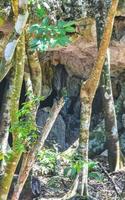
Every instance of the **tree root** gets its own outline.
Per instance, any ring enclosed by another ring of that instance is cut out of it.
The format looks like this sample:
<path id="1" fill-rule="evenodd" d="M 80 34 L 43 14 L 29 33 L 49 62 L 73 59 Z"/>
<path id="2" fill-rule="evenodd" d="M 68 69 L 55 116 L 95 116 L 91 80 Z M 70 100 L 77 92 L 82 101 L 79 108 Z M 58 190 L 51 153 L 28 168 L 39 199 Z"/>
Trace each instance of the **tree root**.
<path id="1" fill-rule="evenodd" d="M 78 174 L 70 190 L 62 197 L 58 198 L 54 197 L 50 198 L 39 198 L 39 200 L 67 200 L 74 197 L 76 194 L 78 186 L 79 180 L 79 176 Z"/>

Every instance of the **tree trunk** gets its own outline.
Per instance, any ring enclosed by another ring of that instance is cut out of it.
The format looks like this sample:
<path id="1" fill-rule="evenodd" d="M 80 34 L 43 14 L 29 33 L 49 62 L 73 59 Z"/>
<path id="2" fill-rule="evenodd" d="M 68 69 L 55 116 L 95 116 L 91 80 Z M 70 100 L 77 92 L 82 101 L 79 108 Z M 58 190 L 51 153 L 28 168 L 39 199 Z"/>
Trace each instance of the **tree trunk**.
<path id="1" fill-rule="evenodd" d="M 10 154 L 10 157 L 7 163 L 7 165 L 5 169 L 5 173 L 3 178 L 0 181 L 0 200 L 6 200 L 8 195 L 8 194 L 11 184 L 15 170 L 16 170 L 17 164 L 19 161 L 21 156 L 21 152 L 20 154 L 15 151 L 14 153 L 14 150 L 11 156 Z"/>
<path id="2" fill-rule="evenodd" d="M 38 55 L 36 51 L 35 52 L 28 50 L 27 53 L 28 59 L 30 70 L 31 78 L 33 87 L 33 91 L 34 95 L 35 96 L 39 97 L 41 95 L 42 87 L 42 72 L 39 60 Z"/>
<path id="3" fill-rule="evenodd" d="M 84 162 L 86 163 L 83 168 L 82 177 L 82 184 L 81 193 L 80 195 L 85 197 L 86 199 L 88 195 L 88 151 L 89 135 L 89 130 L 91 115 L 91 109 L 92 109 L 90 100 L 88 96 L 88 93 L 87 95 L 85 90 L 84 92 L 82 87 L 80 96 L 81 104 L 81 108 L 80 125 L 80 132 L 79 143 L 79 147 L 78 149 L 83 158 Z"/>
<path id="4" fill-rule="evenodd" d="M 117 121 L 116 117 L 115 108 L 112 90 L 110 74 L 110 54 L 108 49 L 105 61 L 102 72 L 101 81 L 101 85 L 103 100 L 104 109 L 105 121 L 105 128 L 107 141 L 108 153 L 108 159 L 109 163 L 110 171 L 119 170 L 121 166 L 120 157 L 120 147 L 118 135 Z M 97 39 L 98 45 L 99 48 L 104 28 L 108 10 L 107 8 L 108 6 L 104 5 L 104 2 L 100 1 L 99 0 L 98 7 L 98 11 L 99 15 L 96 19 Z"/>
<path id="5" fill-rule="evenodd" d="M 2 103 L 1 115 L 0 126 L 0 157 L 1 155 L 0 164 L 0 174 L 3 175 L 4 173 L 5 164 L 5 160 L 4 157 L 7 152 L 8 142 L 9 131 L 10 123 L 10 113 L 11 101 L 11 97 L 13 81 L 12 70 L 11 71 L 8 76 L 7 79 L 4 95 Z"/>
<path id="6" fill-rule="evenodd" d="M 112 32 L 113 25 L 114 19 L 116 12 L 118 4 L 118 0 L 114 0 L 109 10 L 106 24 L 104 30 L 104 31 L 97 58 L 97 60 L 94 66 L 91 74 L 89 78 L 86 82 L 82 84 L 81 89 L 80 97 L 81 101 L 81 121 L 80 138 L 80 142 L 79 149 L 81 149 L 83 157 L 83 160 L 88 163 L 88 142 L 89 134 L 90 118 L 91 112 L 92 102 L 95 95 L 95 93 L 99 84 L 101 74 L 103 66 L 105 59 L 106 52 L 109 45 Z M 83 169 L 82 184 L 81 195 L 87 198 L 88 194 L 87 188 L 88 186 L 87 182 L 88 176 L 88 167 L 86 163 L 87 168 L 86 166 L 84 170 Z"/>
<path id="7" fill-rule="evenodd" d="M 103 99 L 104 110 L 105 120 L 105 127 L 106 137 L 108 152 L 108 159 L 110 171 L 115 171 L 119 170 L 122 166 L 122 162 L 120 158 L 120 147 L 118 133 L 117 121 L 116 117 L 114 101 L 112 91 L 111 81 L 110 76 L 110 65 L 108 61 L 109 57 L 108 55 L 107 58 L 107 62 L 104 64 L 101 83 Z"/>

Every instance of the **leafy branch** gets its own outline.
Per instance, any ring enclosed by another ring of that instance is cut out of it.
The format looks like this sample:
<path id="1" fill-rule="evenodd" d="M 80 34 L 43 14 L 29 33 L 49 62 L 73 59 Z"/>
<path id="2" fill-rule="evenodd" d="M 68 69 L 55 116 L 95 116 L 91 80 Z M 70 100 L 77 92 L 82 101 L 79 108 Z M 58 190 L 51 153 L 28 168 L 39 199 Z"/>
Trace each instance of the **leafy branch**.
<path id="1" fill-rule="evenodd" d="M 53 24 L 53 23 L 49 17 L 47 16 L 47 12 L 45 8 L 39 5 L 38 6 L 36 10 L 36 14 L 37 16 L 42 22 L 31 25 L 29 29 L 29 33 L 31 34 L 31 38 L 30 45 L 33 50 L 37 49 L 39 51 L 46 51 L 49 47 L 52 48 L 56 47 L 57 46 L 64 46 L 70 43 L 70 38 L 68 34 L 71 33 L 75 32 L 75 27 L 74 29 L 75 22 L 73 21 L 65 22 L 67 21 L 60 20 L 55 24 Z"/>
<path id="2" fill-rule="evenodd" d="M 24 152 L 28 149 L 27 148 L 29 149 L 31 145 L 33 145 L 37 140 L 39 135 L 39 131 L 36 125 L 36 123 L 34 123 L 34 117 L 32 113 L 32 108 L 36 105 L 42 100 L 45 98 L 41 97 L 32 97 L 31 100 L 26 102 L 22 104 L 22 108 L 16 113 L 17 117 L 17 121 L 14 123 L 10 129 L 10 132 L 14 133 L 18 133 L 17 136 L 15 143 L 16 150 L 23 152 Z M 32 94 L 28 94 L 26 95 L 30 95 Z"/>

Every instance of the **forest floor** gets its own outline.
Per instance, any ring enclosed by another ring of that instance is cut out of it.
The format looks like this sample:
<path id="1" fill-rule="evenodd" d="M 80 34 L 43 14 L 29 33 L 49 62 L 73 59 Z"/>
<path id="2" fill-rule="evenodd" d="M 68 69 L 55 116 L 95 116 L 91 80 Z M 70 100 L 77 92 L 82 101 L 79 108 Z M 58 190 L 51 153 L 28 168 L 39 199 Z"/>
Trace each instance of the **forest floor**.
<path id="1" fill-rule="evenodd" d="M 120 171 L 110 173 L 109 171 L 109 167 L 107 157 L 100 156 L 95 160 L 98 161 L 100 163 L 98 167 L 98 171 L 102 176 L 102 181 L 99 181 L 95 179 L 89 179 L 89 190 L 90 194 L 93 198 L 93 200 L 125 200 L 125 197 L 121 197 L 121 193 L 122 195 L 124 188 L 125 190 L 125 169 L 119 170 Z"/>
<path id="2" fill-rule="evenodd" d="M 96 170 L 100 176 L 100 178 L 92 176 L 89 177 L 89 193 L 92 198 L 90 199 L 95 200 L 125 200 L 125 196 L 121 198 L 119 194 L 121 194 L 122 193 L 125 186 L 125 169 L 120 170 L 116 172 L 110 173 L 109 172 L 107 157 L 106 157 L 102 155 L 97 158 L 97 159 L 93 160 L 99 163 L 97 166 Z M 53 176 L 38 176 L 41 186 L 40 191 L 41 189 L 40 195 L 36 197 L 32 194 L 31 189 L 26 191 L 26 188 L 23 196 L 19 199 L 22 200 L 54 200 L 56 199 L 61 200 L 61 197 L 65 195 L 70 189 L 73 183 L 74 182 L 64 177 L 60 177 L 57 175 Z M 77 197 L 75 197 L 71 199 L 74 200 L 78 200 L 81 198 Z"/>

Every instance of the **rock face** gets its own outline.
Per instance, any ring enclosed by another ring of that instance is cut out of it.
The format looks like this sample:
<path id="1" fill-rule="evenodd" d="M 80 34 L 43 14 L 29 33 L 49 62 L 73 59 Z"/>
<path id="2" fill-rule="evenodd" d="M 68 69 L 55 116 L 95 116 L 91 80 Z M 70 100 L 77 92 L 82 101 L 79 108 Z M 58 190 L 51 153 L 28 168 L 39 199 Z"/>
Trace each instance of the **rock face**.
<path id="1" fill-rule="evenodd" d="M 76 76 L 83 79 L 87 79 L 88 78 L 90 74 L 94 64 L 96 60 L 97 54 L 97 49 L 96 44 L 92 43 L 86 43 L 86 41 L 84 41 L 84 38 L 79 38 L 79 40 L 74 44 L 70 45 L 66 48 L 56 51 L 53 52 L 51 57 L 52 61 L 53 64 L 57 63 L 57 62 L 64 65 L 67 72 L 68 72 L 69 76 Z M 112 41 L 110 46 L 111 62 L 111 71 L 112 75 L 115 75 L 121 72 L 125 69 L 125 59 L 124 61 L 125 55 L 125 46 L 123 42 L 120 42 Z"/>
<path id="2" fill-rule="evenodd" d="M 51 100 L 53 103 L 56 99 L 60 98 L 61 92 L 63 88 L 66 88 L 67 92 L 67 100 L 56 121 L 53 127 L 47 140 L 48 140 L 49 144 L 54 142 L 53 141 L 55 140 L 59 146 L 59 150 L 63 150 L 66 148 L 71 144 L 77 139 L 79 134 L 80 120 L 80 108 L 79 93 L 80 89 L 81 79 L 77 78 L 73 76 L 72 77 L 68 76 L 68 75 L 63 65 L 58 65 L 54 70 L 54 77 L 52 83 L 52 87 L 55 92 L 55 95 L 53 96 L 50 95 L 47 99 L 46 103 L 50 102 L 51 106 L 52 106 Z M 50 107 L 48 109 L 49 104 L 45 104 L 45 102 L 43 102 L 40 106 L 45 108 L 40 108 L 38 113 L 37 116 L 37 124 L 41 131 L 41 129 L 45 123 L 46 120 L 49 115 Z"/>
<path id="3" fill-rule="evenodd" d="M 65 148 L 65 124 L 63 119 L 61 115 L 60 114 L 57 118 L 55 123 L 47 139 L 48 142 L 51 143 L 51 146 L 55 141 L 58 145 L 60 150 L 64 150 Z M 49 116 L 49 112 L 50 108 L 49 107 L 47 112 L 47 109 L 40 109 L 38 113 L 37 114 L 37 124 L 39 128 L 40 132 L 45 123 L 48 116 Z"/>

